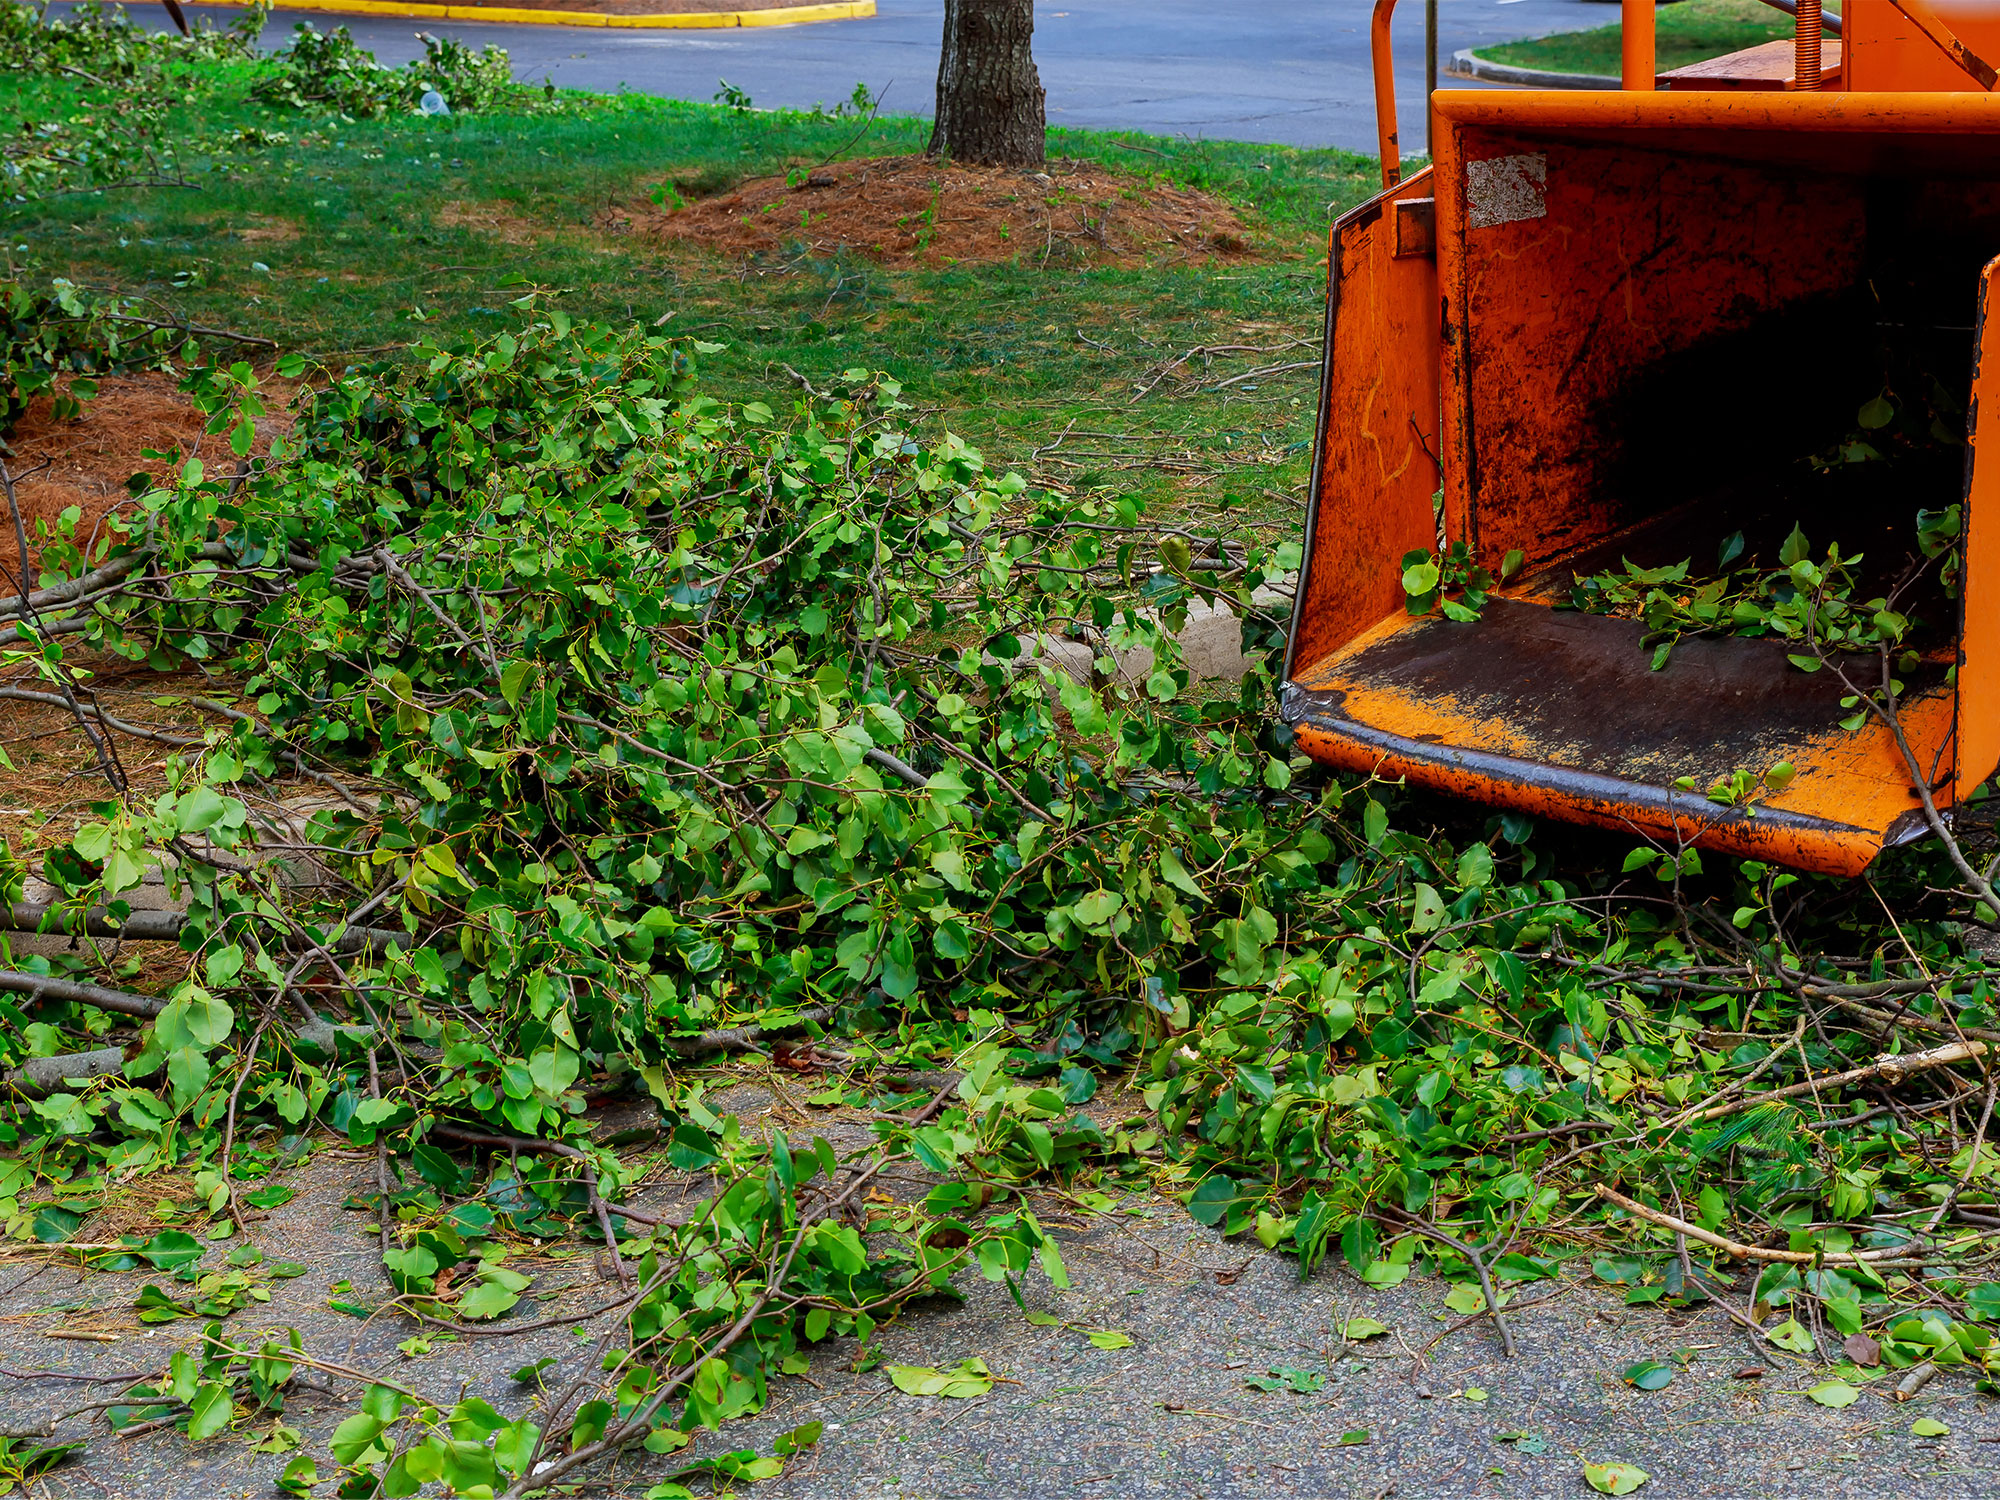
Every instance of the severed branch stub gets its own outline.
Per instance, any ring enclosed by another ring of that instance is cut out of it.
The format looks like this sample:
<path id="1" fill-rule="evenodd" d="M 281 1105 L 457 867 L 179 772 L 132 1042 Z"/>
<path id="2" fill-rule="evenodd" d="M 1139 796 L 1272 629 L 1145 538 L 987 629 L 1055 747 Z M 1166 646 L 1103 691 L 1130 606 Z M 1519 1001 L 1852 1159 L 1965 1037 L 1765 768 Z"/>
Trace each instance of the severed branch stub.
<path id="1" fill-rule="evenodd" d="M 28 1097 L 42 1097 L 87 1083 L 94 1078 L 121 1073 L 125 1059 L 124 1048 L 113 1046 L 84 1052 L 29 1059 L 0 1077 L 0 1082 Z"/>

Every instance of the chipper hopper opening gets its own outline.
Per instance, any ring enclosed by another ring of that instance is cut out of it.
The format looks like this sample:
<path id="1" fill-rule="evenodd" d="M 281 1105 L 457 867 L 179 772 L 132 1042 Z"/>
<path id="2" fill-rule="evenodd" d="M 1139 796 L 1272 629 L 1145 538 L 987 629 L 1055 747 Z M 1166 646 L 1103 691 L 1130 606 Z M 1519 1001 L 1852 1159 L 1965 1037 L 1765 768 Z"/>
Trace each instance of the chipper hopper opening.
<path id="1" fill-rule="evenodd" d="M 1984 94 L 1734 92 L 1438 94 L 1434 163 L 1339 221 L 1333 232 L 1325 375 L 1306 555 L 1286 672 L 1285 716 L 1315 758 L 1516 809 L 1838 873 L 1858 873 L 1885 847 L 1925 833 L 1919 777 L 1941 810 L 1961 801 L 2000 764 L 2000 318 L 1991 290 L 2000 247 L 2000 99 Z M 1880 689 L 1895 680 L 1895 725 L 1855 701 Z"/>

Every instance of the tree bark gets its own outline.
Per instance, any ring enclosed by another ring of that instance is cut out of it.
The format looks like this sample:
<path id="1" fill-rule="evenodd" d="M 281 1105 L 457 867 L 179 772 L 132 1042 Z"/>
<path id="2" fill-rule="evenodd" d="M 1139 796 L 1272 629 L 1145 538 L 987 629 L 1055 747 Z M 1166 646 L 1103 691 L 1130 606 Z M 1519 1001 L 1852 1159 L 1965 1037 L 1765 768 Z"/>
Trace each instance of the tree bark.
<path id="1" fill-rule="evenodd" d="M 1045 160 L 1045 93 L 1032 57 L 1033 0 L 946 0 L 934 128 L 926 154 L 967 164 L 1039 167 Z"/>

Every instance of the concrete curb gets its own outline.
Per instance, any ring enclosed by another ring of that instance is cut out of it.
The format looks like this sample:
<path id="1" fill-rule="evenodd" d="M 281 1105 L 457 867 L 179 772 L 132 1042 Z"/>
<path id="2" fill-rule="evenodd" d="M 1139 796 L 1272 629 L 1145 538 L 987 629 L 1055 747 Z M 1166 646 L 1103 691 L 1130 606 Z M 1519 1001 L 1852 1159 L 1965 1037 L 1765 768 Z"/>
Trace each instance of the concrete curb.
<path id="1" fill-rule="evenodd" d="M 432 4 L 401 0 L 304 0 L 285 8 L 333 14 L 610 28 L 686 29 L 776 26 L 871 17 L 876 14 L 876 0 L 841 0 L 837 3 L 780 6 L 761 10 L 651 14 L 623 14 L 455 4 Z M 205 0 L 205 4 L 248 5 L 252 0 Z"/>
<path id="2" fill-rule="evenodd" d="M 1481 59 L 1470 49 L 1460 49 L 1451 55 L 1449 72 L 1458 76 L 1520 87 L 1595 90 L 1619 90 L 1623 81 L 1617 77 L 1553 72 L 1510 66 Z"/>

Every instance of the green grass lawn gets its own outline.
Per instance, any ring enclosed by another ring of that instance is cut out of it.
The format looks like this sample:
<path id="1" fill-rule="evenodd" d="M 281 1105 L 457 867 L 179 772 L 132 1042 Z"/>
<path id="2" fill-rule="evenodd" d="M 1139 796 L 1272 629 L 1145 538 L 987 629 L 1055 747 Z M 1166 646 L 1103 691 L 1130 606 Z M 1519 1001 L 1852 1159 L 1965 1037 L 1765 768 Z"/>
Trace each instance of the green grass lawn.
<path id="1" fill-rule="evenodd" d="M 1217 388 L 1214 383 L 1264 365 L 1316 358 L 1323 295 L 1325 234 L 1330 217 L 1375 189 L 1373 160 L 1344 153 L 1054 130 L 1050 153 L 1114 165 L 1147 181 L 1207 189 L 1238 206 L 1262 247 L 1254 257 L 1122 267 L 1018 263 L 919 267 L 803 253 L 759 264 L 616 232 L 608 213 L 664 179 L 712 190 L 844 152 L 857 158 L 922 150 L 928 123 L 900 118 L 866 124 L 793 112 L 749 112 L 635 96 L 561 96 L 549 110 L 361 120 L 263 106 L 249 97 L 252 67 L 235 63 L 191 93 L 184 124 L 194 133 L 259 129 L 288 139 L 194 172 L 192 187 L 118 189 L 12 203 L 1 210 L 11 274 L 148 296 L 179 319 L 268 337 L 336 366 L 434 337 L 496 329 L 509 320 L 513 273 L 560 292 L 560 305 L 578 317 L 655 323 L 726 347 L 701 361 L 711 389 L 728 399 L 788 393 L 792 369 L 809 382 L 857 364 L 886 369 L 998 462 L 1019 466 L 1068 431 L 1037 472 L 1055 483 L 1108 482 L 1177 507 L 1245 506 L 1295 525 L 1308 464 L 1316 383 L 1309 368 Z M 76 108 L 65 81 L 0 75 L 0 130 Z M 1141 400 L 1136 388 L 1188 349 L 1217 344 L 1256 348 L 1194 360 Z"/>
<path id="2" fill-rule="evenodd" d="M 1682 0 L 1657 8 L 1656 67 L 1662 73 L 1720 55 L 1794 35 L 1792 18 L 1759 0 Z M 1615 25 L 1481 48 L 1476 55 L 1493 62 L 1548 71 L 1613 76 L 1620 73 L 1622 27 Z"/>

